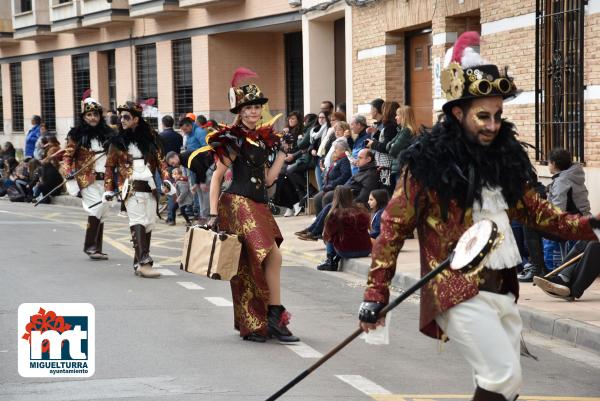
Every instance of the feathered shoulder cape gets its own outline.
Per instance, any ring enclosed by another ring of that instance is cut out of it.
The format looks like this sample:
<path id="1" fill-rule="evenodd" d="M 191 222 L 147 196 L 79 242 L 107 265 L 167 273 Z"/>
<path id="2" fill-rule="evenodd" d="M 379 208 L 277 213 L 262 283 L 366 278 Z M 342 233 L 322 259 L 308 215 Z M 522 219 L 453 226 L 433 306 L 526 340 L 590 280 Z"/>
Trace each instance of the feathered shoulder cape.
<path id="1" fill-rule="evenodd" d="M 246 130 L 240 125 L 225 126 L 218 130 L 210 133 L 206 137 L 207 146 L 198 150 L 198 152 L 210 151 L 222 161 L 229 157 L 232 154 L 239 154 L 246 142 L 257 147 L 262 142 L 268 151 L 275 150 L 279 147 L 281 136 L 274 131 L 272 125 L 268 125 L 262 126 L 254 130 Z"/>

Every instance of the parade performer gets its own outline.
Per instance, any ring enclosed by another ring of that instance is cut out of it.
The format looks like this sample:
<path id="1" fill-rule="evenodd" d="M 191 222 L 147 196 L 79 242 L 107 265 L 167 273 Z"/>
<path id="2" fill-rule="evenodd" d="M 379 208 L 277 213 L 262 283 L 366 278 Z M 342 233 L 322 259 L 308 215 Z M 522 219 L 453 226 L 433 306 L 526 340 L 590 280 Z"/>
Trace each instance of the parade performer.
<path id="1" fill-rule="evenodd" d="M 583 217 L 562 212 L 538 196 L 531 186 L 535 181 L 534 169 L 523 146 L 516 138 L 515 126 L 502 118 L 503 100 L 516 94 L 516 86 L 505 70 L 502 75 L 495 65 L 484 63 L 472 47 L 479 45 L 479 35 L 468 31 L 460 37 L 451 52 L 442 75 L 442 85 L 447 101 L 443 107 L 443 117 L 430 131 L 423 134 L 401 157 L 401 176 L 392 199 L 384 211 L 381 222 L 381 233 L 373 248 L 371 266 L 359 316 L 361 326 L 366 332 L 384 323 L 377 313 L 389 302 L 389 285 L 395 273 L 397 257 L 405 239 L 417 227 L 421 259 L 421 276 L 425 275 L 447 258 L 461 235 L 475 222 L 485 219 L 494 221 L 504 239 L 500 245 L 490 253 L 484 267 L 469 274 L 447 269 L 423 287 L 420 300 L 420 331 L 431 337 L 452 340 L 473 369 L 476 388 L 473 401 L 503 401 L 516 399 L 521 386 L 520 339 L 522 324 L 516 304 L 518 289 L 516 267 L 521 261 L 510 223 L 513 219 L 538 230 L 568 239 L 595 239 L 594 232 L 600 225 L 598 218 Z"/>
<path id="2" fill-rule="evenodd" d="M 244 68 L 238 68 L 233 77 L 229 94 L 231 113 L 237 114 L 234 124 L 207 135 L 207 143 L 216 155 L 216 169 L 212 178 L 210 190 L 210 225 L 226 232 L 238 235 L 243 244 L 239 264 L 238 274 L 230 280 L 234 307 L 234 325 L 245 341 L 265 342 L 268 337 L 274 337 L 284 342 L 300 341 L 287 328 L 291 314 L 281 305 L 280 292 L 280 275 L 282 256 L 279 247 L 283 238 L 268 206 L 267 189 L 276 180 L 284 162 L 285 155 L 279 148 L 280 138 L 269 124 L 258 127 L 263 106 L 268 101 L 256 84 L 237 85 L 242 79 L 256 77 L 256 73 Z M 233 179 L 229 187 L 220 194 L 223 178 L 228 168 L 232 170 Z M 271 165 L 268 161 L 269 155 L 277 154 Z"/>
<path id="3" fill-rule="evenodd" d="M 162 150 L 159 137 L 142 117 L 142 105 L 129 101 L 117 108 L 121 122 L 121 132 L 111 142 L 108 152 L 105 174 L 105 200 L 114 198 L 116 189 L 115 174 L 117 174 L 119 189 L 122 193 L 127 192 L 123 200 L 128 216 L 134 251 L 134 260 L 133 265 L 135 274 L 142 277 L 151 278 L 159 277 L 160 273 L 152 268 L 153 262 L 150 253 L 151 234 L 158 213 L 157 200 L 159 193 L 155 181 L 155 172 L 159 170 L 163 181 L 161 187 L 165 192 L 169 191 L 172 185 L 168 180 L 168 174 L 162 154 Z"/>
<path id="4" fill-rule="evenodd" d="M 106 123 L 102 115 L 102 105 L 92 98 L 86 97 L 82 102 L 82 107 L 79 125 L 71 129 L 67 135 L 67 145 L 63 158 L 63 173 L 67 180 L 66 187 L 69 194 L 76 197 L 80 191 L 82 198 L 83 209 L 88 213 L 88 220 L 84 243 L 84 251 L 92 260 L 105 260 L 109 257 L 102 252 L 104 219 L 108 210 L 107 203 L 99 203 L 102 199 L 104 188 L 106 153 L 108 146 L 108 140 L 115 133 Z M 84 170 L 80 172 L 74 177 L 69 179 L 71 174 L 79 171 L 83 166 Z"/>

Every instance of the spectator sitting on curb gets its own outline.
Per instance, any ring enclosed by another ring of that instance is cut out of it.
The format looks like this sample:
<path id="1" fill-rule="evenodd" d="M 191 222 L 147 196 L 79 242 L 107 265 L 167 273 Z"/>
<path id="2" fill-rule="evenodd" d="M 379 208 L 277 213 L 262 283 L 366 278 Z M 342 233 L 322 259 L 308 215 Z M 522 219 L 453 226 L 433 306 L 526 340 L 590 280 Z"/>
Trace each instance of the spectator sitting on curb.
<path id="1" fill-rule="evenodd" d="M 387 189 L 378 189 L 371 191 L 369 196 L 368 203 L 370 210 L 374 212 L 371 221 L 371 228 L 369 234 L 371 238 L 371 242 L 374 243 L 380 233 L 380 226 L 381 216 L 389 200 L 389 195 Z"/>
<path id="2" fill-rule="evenodd" d="M 326 244 L 327 254 L 327 259 L 321 264 L 317 266 L 317 270 L 333 271 L 337 271 L 340 258 L 354 258 L 365 257 L 370 254 L 372 246 L 368 232 L 370 216 L 364 207 L 353 202 L 351 188 L 344 186 L 338 186 L 335 190 L 331 209 L 326 219 L 323 237 Z"/>
<path id="3" fill-rule="evenodd" d="M 569 301 L 573 301 L 582 296 L 584 292 L 594 281 L 600 274 L 600 243 L 596 242 L 587 242 L 579 241 L 564 258 L 563 262 L 570 260 L 583 251 L 583 256 L 580 261 L 567 268 L 561 272 L 549 278 L 539 277 L 535 277 L 533 280 L 538 287 L 548 295 Z"/>

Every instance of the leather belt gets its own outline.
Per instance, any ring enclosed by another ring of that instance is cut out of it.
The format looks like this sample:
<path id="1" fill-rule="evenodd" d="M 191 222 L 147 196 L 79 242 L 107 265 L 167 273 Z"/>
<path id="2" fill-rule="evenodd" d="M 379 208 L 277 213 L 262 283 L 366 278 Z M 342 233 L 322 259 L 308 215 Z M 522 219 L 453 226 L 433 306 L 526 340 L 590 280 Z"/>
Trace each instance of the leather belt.
<path id="1" fill-rule="evenodd" d="M 505 269 L 497 270 L 493 270 L 486 267 L 479 272 L 479 280 L 478 289 L 481 291 L 485 291 L 500 294 L 506 294 L 510 291 L 507 281 L 506 283 L 507 274 L 517 274 L 512 272 L 514 269 L 516 272 L 516 267 Z"/>
<path id="2" fill-rule="evenodd" d="M 104 180 L 105 176 L 105 174 L 100 172 L 96 172 L 95 175 L 95 180 Z"/>
<path id="3" fill-rule="evenodd" d="M 146 192 L 151 193 L 152 191 L 147 181 L 141 181 L 137 180 L 132 182 L 131 187 L 132 185 L 132 190 L 136 192 Z"/>

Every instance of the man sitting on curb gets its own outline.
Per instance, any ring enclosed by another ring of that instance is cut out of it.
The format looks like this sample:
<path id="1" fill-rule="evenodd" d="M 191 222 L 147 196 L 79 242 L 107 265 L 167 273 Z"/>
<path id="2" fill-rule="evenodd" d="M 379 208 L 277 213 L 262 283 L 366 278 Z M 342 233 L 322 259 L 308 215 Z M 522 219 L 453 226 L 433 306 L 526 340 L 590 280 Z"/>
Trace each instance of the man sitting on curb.
<path id="1" fill-rule="evenodd" d="M 596 242 L 592 242 L 586 243 L 580 240 L 566 256 L 564 262 L 570 260 L 583 251 L 583 256 L 580 261 L 567 268 L 558 274 L 548 278 L 540 277 L 534 277 L 534 282 L 542 291 L 551 296 L 571 301 L 582 296 L 584 292 L 594 281 L 600 274 L 600 243 Z"/>

